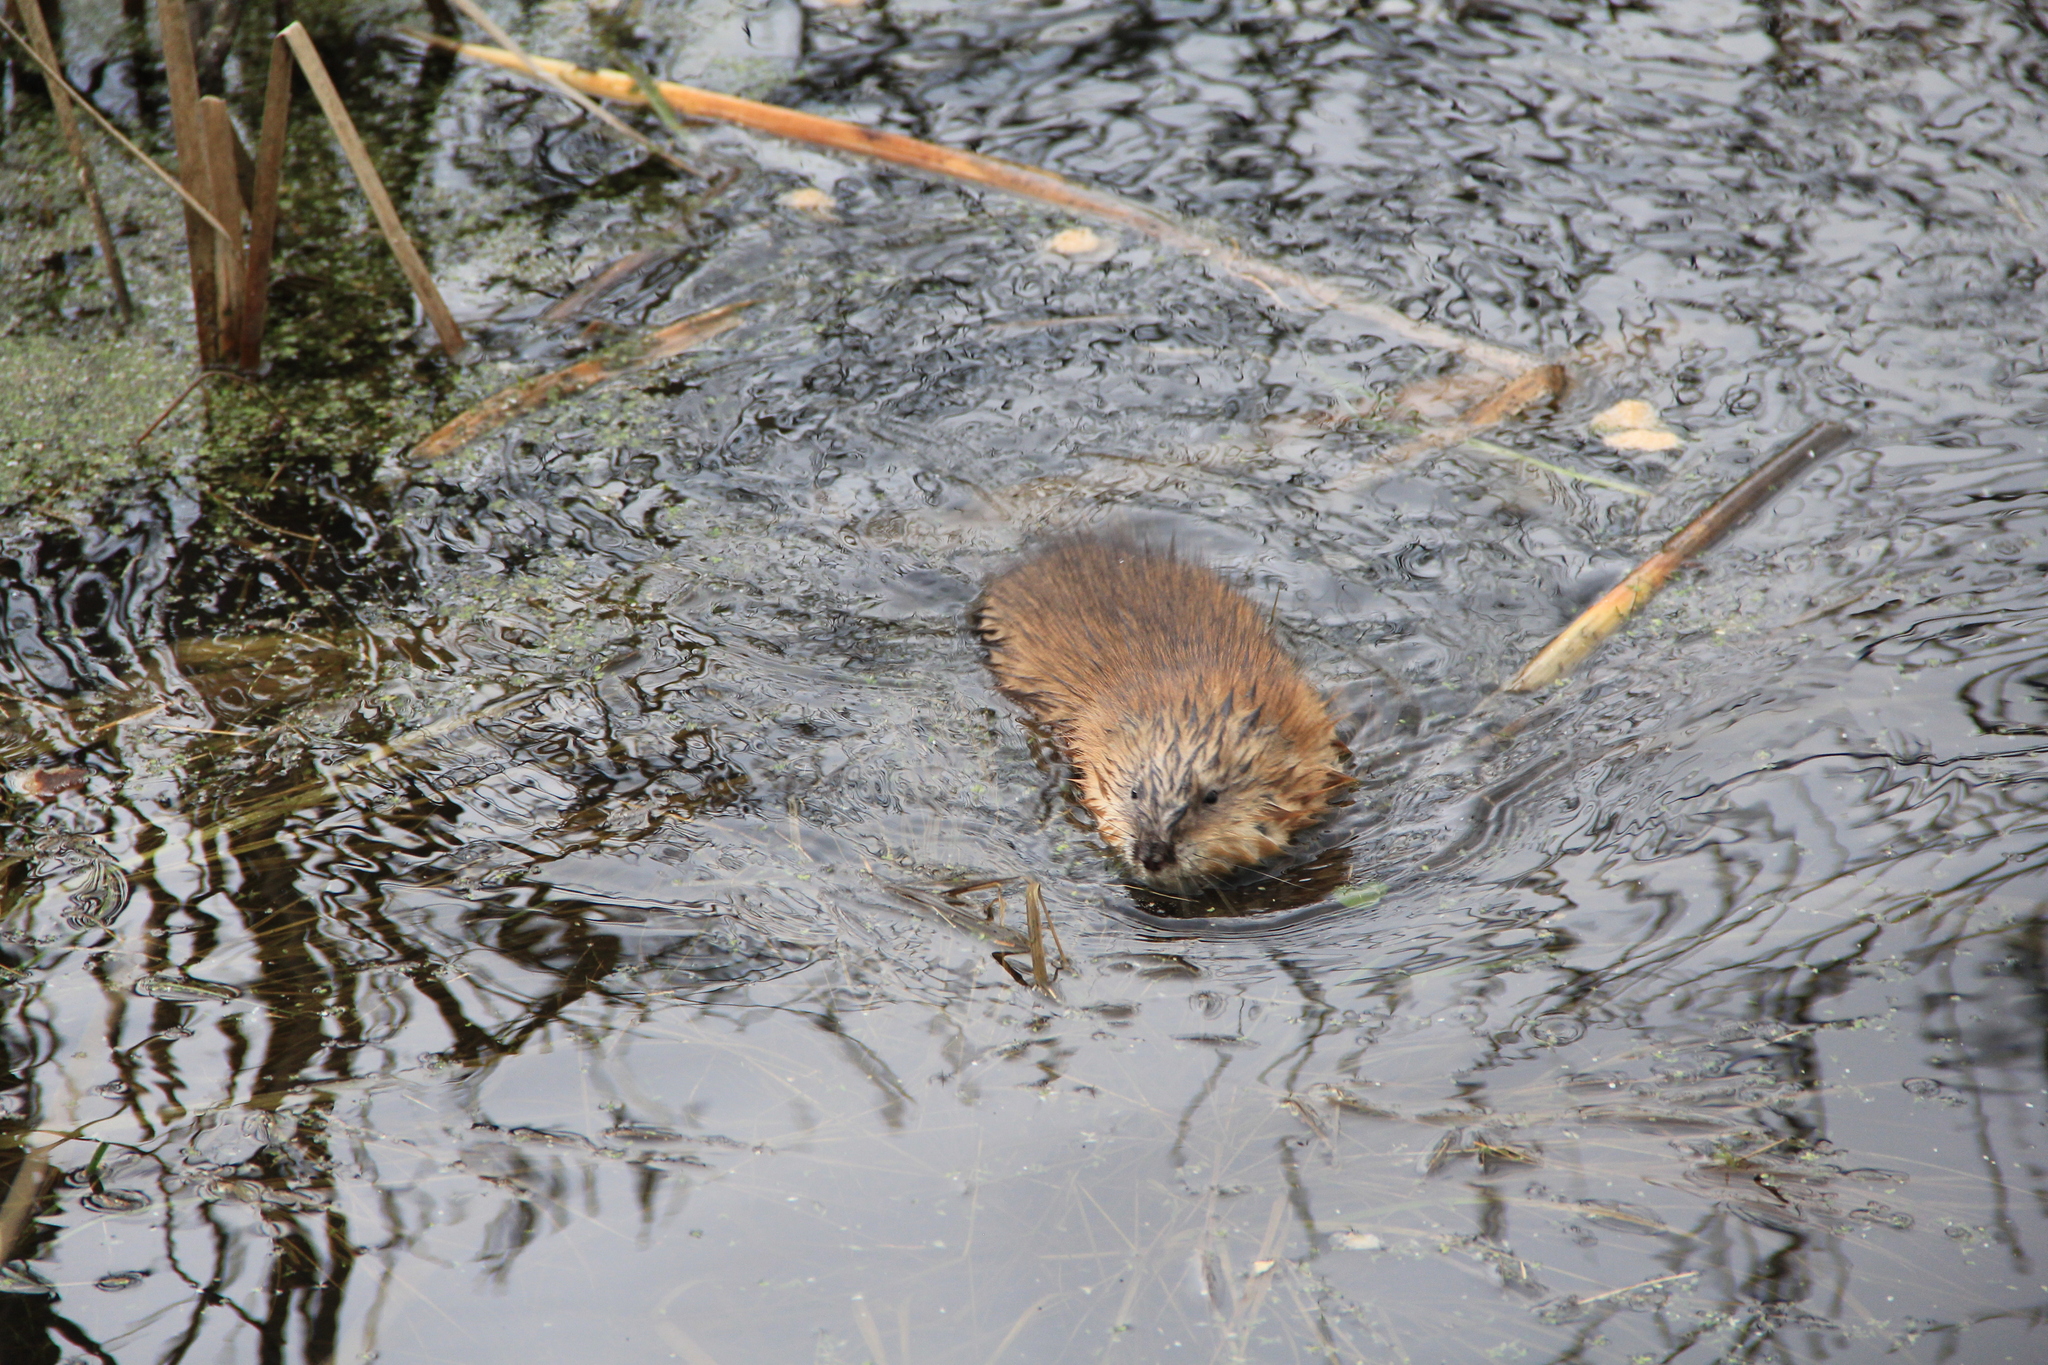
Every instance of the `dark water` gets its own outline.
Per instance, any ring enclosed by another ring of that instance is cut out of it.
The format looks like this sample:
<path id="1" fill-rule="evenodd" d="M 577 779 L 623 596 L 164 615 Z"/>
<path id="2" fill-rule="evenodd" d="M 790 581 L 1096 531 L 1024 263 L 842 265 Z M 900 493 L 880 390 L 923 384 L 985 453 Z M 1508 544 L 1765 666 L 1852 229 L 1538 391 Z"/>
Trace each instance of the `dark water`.
<path id="1" fill-rule="evenodd" d="M 341 474 L 272 488 L 270 560 L 225 554 L 192 479 L 171 476 L 61 534 L 23 520 L 7 542 L 6 759 L 65 789 L 12 797 L 0 1116 L 56 1173 L 0 1298 L 7 1361 L 1146 1361 L 2022 1362 L 2048 1355 L 2048 509 L 2042 304 L 2048 28 L 2023 4 L 1669 3 L 685 8 L 640 22 L 646 64 L 1066 172 L 1492 340 L 1573 358 L 1575 386 L 1556 408 L 1491 433 L 1527 453 L 1649 486 L 1649 501 L 1461 449 L 1393 463 L 1381 399 L 1446 363 L 1337 316 L 1299 314 L 1132 236 L 1079 263 L 1042 249 L 1064 218 L 731 133 L 703 132 L 687 154 L 744 171 L 714 194 L 493 75 L 431 71 L 398 46 L 357 56 L 358 101 L 387 81 L 430 129 L 407 207 L 483 347 L 415 431 L 576 349 L 536 315 L 611 259 L 661 252 L 594 313 L 633 327 L 752 297 L 749 323 L 695 356 L 521 421 L 455 461 L 395 482 Z M 1040 533 L 1116 515 L 1172 535 L 1272 602 L 1297 654 L 1359 720 L 1360 794 L 1332 832 L 1327 894 L 1278 916 L 1178 922 L 1139 909 L 984 674 L 962 621 L 980 580 Z M 1467 718 L 1564 620 L 1784 437 L 1827 417 L 1862 435 L 1691 572 L 1564 689 Z M 1650 400 L 1690 440 L 1661 455 L 1607 451 L 1586 423 L 1618 398 Z M 1021 986 L 1025 880 L 1038 881 L 1064 951 L 1053 998 Z M 548 11 L 521 41 L 602 65 L 581 15 Z M 778 202 L 809 183 L 837 198 L 835 223 Z"/>

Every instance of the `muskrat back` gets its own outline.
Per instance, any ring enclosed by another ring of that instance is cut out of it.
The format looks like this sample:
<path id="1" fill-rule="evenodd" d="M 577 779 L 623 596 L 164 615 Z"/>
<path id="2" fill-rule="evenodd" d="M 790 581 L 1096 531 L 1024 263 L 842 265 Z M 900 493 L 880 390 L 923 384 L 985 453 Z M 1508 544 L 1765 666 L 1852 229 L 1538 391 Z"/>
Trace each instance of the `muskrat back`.
<path id="1" fill-rule="evenodd" d="M 1057 544 L 991 581 L 974 616 L 997 685 L 1031 712 L 1056 740 L 1104 840 L 1148 883 L 1173 890 L 1194 887 L 1270 858 L 1327 810 L 1332 794 L 1348 783 L 1329 707 L 1279 646 L 1257 609 L 1210 570 L 1159 549 L 1100 537 Z"/>

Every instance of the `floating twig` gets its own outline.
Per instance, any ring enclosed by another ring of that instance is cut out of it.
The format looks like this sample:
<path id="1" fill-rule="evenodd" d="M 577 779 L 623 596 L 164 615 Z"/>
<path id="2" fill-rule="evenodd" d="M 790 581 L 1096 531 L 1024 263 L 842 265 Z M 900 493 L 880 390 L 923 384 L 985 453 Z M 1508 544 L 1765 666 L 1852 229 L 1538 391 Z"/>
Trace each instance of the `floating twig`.
<path id="1" fill-rule="evenodd" d="M 659 360 L 672 356 L 737 326 L 742 312 L 754 302 L 750 300 L 717 307 L 664 327 L 600 355 L 501 390 L 462 413 L 422 440 L 411 453 L 419 461 L 442 459 L 520 415 Z"/>
<path id="2" fill-rule="evenodd" d="M 1855 433 L 1840 424 L 1823 421 L 1793 439 L 1669 540 L 1654 554 L 1586 610 L 1531 659 L 1501 690 L 1512 692 L 1533 691 L 1557 681 L 1614 633 L 1638 607 L 1651 598 L 1682 562 L 1710 547 L 1754 512 L 1807 467 L 1843 447 Z"/>
<path id="3" fill-rule="evenodd" d="M 124 274 L 97 185 L 93 166 L 72 108 L 74 95 L 67 82 L 60 79 L 48 84 L 53 111 L 68 152 L 74 164 L 98 243 L 120 319 L 125 324 L 132 320 L 133 309 Z M 62 71 L 62 64 L 39 3 L 23 3 L 18 9 L 32 41 L 32 51 L 42 69 Z"/>
<path id="4" fill-rule="evenodd" d="M 905 135 L 661 80 L 654 86 L 670 108 L 685 116 L 734 124 L 800 142 L 872 158 L 944 178 L 991 188 L 1131 230 L 1202 260 L 1217 271 L 1259 286 L 1285 307 L 1347 313 L 1393 337 L 1457 355 L 1505 375 L 1518 376 L 1545 364 L 1538 356 L 1406 316 L 1391 305 L 1362 296 L 1344 286 L 1263 260 L 1223 241 L 1192 230 L 1164 214 L 1040 169 L 924 142 Z M 584 69 L 557 59 L 521 56 L 505 49 L 459 42 L 413 29 L 398 30 L 409 38 L 515 71 L 548 73 L 588 94 L 622 103 L 641 104 L 646 100 L 631 74 L 618 71 Z"/>

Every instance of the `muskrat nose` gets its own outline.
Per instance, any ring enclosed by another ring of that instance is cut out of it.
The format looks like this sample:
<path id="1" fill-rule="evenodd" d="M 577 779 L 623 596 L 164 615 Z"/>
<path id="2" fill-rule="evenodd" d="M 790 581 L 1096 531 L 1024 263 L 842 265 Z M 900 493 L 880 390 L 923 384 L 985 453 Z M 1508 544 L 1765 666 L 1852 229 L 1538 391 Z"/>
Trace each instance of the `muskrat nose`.
<path id="1" fill-rule="evenodd" d="M 1161 839 L 1142 839 L 1137 842 L 1134 851 L 1137 860 L 1147 872 L 1157 872 L 1176 861 L 1175 849 L 1171 842 Z"/>

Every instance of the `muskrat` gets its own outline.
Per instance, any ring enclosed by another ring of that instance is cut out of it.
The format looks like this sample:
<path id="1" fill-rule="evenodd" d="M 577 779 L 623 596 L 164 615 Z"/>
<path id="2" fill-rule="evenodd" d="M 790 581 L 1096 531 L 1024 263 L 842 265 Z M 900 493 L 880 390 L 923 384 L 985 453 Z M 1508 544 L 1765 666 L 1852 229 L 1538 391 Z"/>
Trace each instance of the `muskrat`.
<path id="1" fill-rule="evenodd" d="M 1333 794 L 1349 783 L 1329 707 L 1280 647 L 1256 607 L 1210 570 L 1163 550 L 1109 538 L 1089 537 L 1058 543 L 990 581 L 973 615 L 998 687 L 1025 707 L 1054 738 L 1102 838 L 1144 883 L 1176 892 L 1197 888 L 1278 854 L 1297 831 L 1325 814 Z"/>

